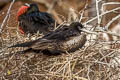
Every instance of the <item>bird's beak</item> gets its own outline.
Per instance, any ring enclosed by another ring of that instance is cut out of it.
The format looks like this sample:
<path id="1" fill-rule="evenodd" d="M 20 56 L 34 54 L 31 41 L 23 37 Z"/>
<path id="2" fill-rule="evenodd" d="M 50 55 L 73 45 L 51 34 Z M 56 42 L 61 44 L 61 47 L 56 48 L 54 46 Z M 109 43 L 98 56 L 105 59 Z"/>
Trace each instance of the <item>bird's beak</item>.
<path id="1" fill-rule="evenodd" d="M 31 7 L 30 6 L 30 4 L 26 3 L 25 2 L 25 6 Z"/>
<path id="2" fill-rule="evenodd" d="M 78 26 L 78 30 L 82 31 L 80 30 L 82 29 L 81 26 Z"/>

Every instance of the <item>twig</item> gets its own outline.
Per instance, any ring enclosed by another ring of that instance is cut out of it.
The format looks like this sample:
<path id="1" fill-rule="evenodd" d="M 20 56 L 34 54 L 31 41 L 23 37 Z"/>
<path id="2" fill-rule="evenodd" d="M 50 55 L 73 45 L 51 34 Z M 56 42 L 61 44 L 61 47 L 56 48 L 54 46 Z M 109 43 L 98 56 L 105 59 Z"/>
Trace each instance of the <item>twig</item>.
<path id="1" fill-rule="evenodd" d="M 70 76 L 65 76 L 58 74 L 53 73 L 55 72 L 49 72 L 51 73 L 41 74 L 30 74 L 28 75 L 35 76 L 45 76 L 45 75 L 58 77 L 70 78 Z M 74 78 L 81 80 L 89 80 L 87 79 L 86 78 L 73 75 Z"/>
<path id="2" fill-rule="evenodd" d="M 82 31 L 87 33 L 92 34 L 98 35 L 98 33 L 96 32 L 91 31 L 83 29 L 82 30 Z"/>
<path id="3" fill-rule="evenodd" d="M 88 4 L 88 3 L 86 3 L 84 8 L 81 12 L 79 22 L 81 22 L 82 21 L 85 10 L 87 8 Z M 88 0 L 86 1 L 88 2 Z"/>
<path id="4" fill-rule="evenodd" d="M 114 36 L 120 37 L 120 34 L 114 33 L 110 31 L 99 30 L 101 31 L 98 32 L 110 34 Z M 84 30 L 86 29 L 81 29 L 82 31 L 87 33 L 92 34 L 99 35 L 99 33 L 94 31 Z"/>
<path id="5" fill-rule="evenodd" d="M 108 30 L 110 25 L 116 20 L 119 18 L 120 18 L 120 13 L 119 15 L 111 19 L 113 20 L 109 21 L 110 22 L 106 24 L 105 29 Z"/>
<path id="6" fill-rule="evenodd" d="M 105 5 L 116 4 L 120 4 L 120 2 L 109 2 L 105 3 L 102 4 L 104 8 Z"/>
<path id="7" fill-rule="evenodd" d="M 89 77 L 90 71 L 90 64 L 88 62 L 89 66 L 88 64 L 88 70 L 87 74 L 88 80 L 90 80 L 90 75 Z"/>
<path id="8" fill-rule="evenodd" d="M 96 5 L 97 17 L 98 23 L 98 27 L 100 27 L 100 22 L 101 22 L 99 9 L 99 2 L 100 1 L 96 0 Z"/>
<path id="9" fill-rule="evenodd" d="M 112 12 L 120 9 L 120 7 L 117 7 L 117 8 L 107 11 L 99 15 L 101 17 L 104 15 Z M 84 23 L 84 25 L 89 23 L 97 19 L 98 17 L 97 16 L 93 18 Z"/>
<path id="10" fill-rule="evenodd" d="M 6 15 L 6 16 L 3 21 L 0 28 L 0 33 L 2 33 L 2 30 L 5 23 L 9 16 L 10 12 L 11 9 L 15 1 L 16 0 L 13 0 L 10 5 L 10 7 L 9 7 L 7 12 Z"/>

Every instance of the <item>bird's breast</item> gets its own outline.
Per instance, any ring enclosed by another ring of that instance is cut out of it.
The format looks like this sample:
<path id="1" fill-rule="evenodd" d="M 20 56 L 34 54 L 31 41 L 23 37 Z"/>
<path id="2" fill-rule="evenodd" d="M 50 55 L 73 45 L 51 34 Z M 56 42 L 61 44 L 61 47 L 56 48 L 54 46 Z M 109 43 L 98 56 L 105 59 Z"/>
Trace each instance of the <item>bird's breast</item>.
<path id="1" fill-rule="evenodd" d="M 69 52 L 74 51 L 79 48 L 80 48 L 85 44 L 86 40 L 86 35 L 84 34 L 80 35 L 79 35 L 72 37 L 68 40 L 66 40 L 66 41 L 61 43 L 60 48 L 61 50 L 68 51 Z"/>

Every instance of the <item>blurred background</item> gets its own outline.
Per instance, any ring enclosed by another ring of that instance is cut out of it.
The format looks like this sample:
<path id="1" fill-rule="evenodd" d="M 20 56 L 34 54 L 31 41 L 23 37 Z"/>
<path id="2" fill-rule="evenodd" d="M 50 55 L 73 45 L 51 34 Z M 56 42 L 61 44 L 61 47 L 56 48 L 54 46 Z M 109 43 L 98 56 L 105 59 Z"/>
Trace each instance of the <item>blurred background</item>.
<path id="1" fill-rule="evenodd" d="M 118 15 L 120 11 L 119 9 L 117 9 L 106 14 L 104 14 L 104 12 L 117 8 L 119 8 L 120 6 L 119 1 L 120 3 L 120 0 L 15 0 L 15 2 L 12 7 L 10 11 L 10 17 L 8 21 L 8 26 L 12 29 L 17 26 L 16 19 L 15 20 L 16 16 L 16 13 L 21 6 L 25 4 L 23 3 L 34 3 L 38 4 L 39 8 L 39 10 L 44 12 L 44 11 L 52 14 L 57 22 L 59 23 L 63 23 L 65 21 L 69 22 L 74 21 L 78 21 L 84 23 L 87 21 L 88 21 L 86 24 L 89 24 L 93 26 L 97 26 L 98 24 L 102 27 L 106 25 L 108 22 L 112 20 L 112 18 Z M 0 24 L 2 23 L 4 18 L 5 18 L 6 14 L 7 11 L 10 5 L 10 2 L 13 0 L 0 0 Z M 91 19 L 95 17 L 100 15 L 101 13 L 102 15 L 100 17 L 96 18 L 93 20 L 92 20 Z M 120 21 L 116 20 L 115 19 L 115 25 L 116 24 Z M 114 24 L 114 23 L 112 23 L 110 29 Z M 108 4 L 105 3 L 110 3 Z M 89 20 L 91 20 L 91 21 L 90 22 Z"/>
<path id="2" fill-rule="evenodd" d="M 15 18 L 17 10 L 25 3 L 34 3 L 38 4 L 40 11 L 43 11 L 51 13 L 55 18 L 58 23 L 62 23 L 64 21 L 70 21 L 71 19 L 73 20 L 78 18 L 79 19 L 81 11 L 81 10 L 85 9 L 85 5 L 86 7 L 86 9 L 91 9 L 89 5 L 88 7 L 88 3 L 93 4 L 89 2 L 91 1 L 89 0 L 16 0 L 16 1 L 13 6 L 11 12 L 11 17 L 14 17 Z M 3 15 L 4 15 L 3 13 L 7 13 L 6 12 L 9 7 L 10 3 L 12 0 L 0 0 L 0 12 L 2 12 Z M 85 13 L 86 17 L 88 17 L 88 13 Z M 3 18 L 1 18 L 2 21 L 3 19 L 4 17 L 4 16 L 0 15 L 2 16 L 0 17 L 3 17 Z"/>

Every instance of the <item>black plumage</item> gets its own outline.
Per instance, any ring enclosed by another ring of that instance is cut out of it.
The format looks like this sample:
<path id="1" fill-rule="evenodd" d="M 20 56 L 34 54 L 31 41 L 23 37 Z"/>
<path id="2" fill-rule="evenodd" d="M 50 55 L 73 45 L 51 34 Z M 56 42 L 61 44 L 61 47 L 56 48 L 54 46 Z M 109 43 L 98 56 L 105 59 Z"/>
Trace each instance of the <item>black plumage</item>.
<path id="1" fill-rule="evenodd" d="M 19 27 L 21 31 L 22 32 L 26 34 L 30 33 L 31 34 L 37 33 L 39 31 L 41 33 L 45 34 L 52 31 L 55 25 L 55 21 L 52 17 L 52 15 L 46 12 L 40 12 L 38 6 L 35 4 L 26 4 L 19 10 L 17 16 L 18 14 L 17 18 L 19 23 Z"/>
<path id="2" fill-rule="evenodd" d="M 75 51 L 79 48 L 80 48 L 85 44 L 86 40 L 86 35 L 83 33 L 81 33 L 81 28 L 82 30 L 83 26 L 81 23 L 77 22 L 74 22 L 69 25 L 71 26 L 64 26 L 52 32 L 51 32 L 48 34 L 44 36 L 43 37 L 33 41 L 27 42 L 21 44 L 17 44 L 10 47 L 29 47 L 26 51 L 32 50 L 35 51 L 40 51 L 44 53 L 45 54 L 51 55 L 51 54 L 55 55 L 56 54 L 60 54 L 62 52 L 67 52 L 65 51 L 71 52 Z"/>

